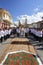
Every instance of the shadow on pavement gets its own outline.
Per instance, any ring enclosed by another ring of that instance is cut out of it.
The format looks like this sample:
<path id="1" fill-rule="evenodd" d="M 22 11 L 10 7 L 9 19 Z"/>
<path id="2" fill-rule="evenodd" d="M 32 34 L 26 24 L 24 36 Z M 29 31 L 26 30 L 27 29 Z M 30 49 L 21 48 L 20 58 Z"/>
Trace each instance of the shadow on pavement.
<path id="1" fill-rule="evenodd" d="M 43 50 L 43 48 L 37 48 L 37 50 Z"/>

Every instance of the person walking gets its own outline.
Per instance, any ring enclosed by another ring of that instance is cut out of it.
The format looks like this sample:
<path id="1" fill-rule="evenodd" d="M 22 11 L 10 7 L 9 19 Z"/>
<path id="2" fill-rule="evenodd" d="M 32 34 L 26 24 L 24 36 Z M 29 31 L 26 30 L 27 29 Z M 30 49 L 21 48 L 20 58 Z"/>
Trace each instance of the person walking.
<path id="1" fill-rule="evenodd" d="M 27 34 L 28 32 L 27 28 L 24 29 L 25 36 L 27 39 Z"/>
<path id="2" fill-rule="evenodd" d="M 17 37 L 20 37 L 20 28 L 18 26 L 16 30 L 17 34 Z"/>
<path id="3" fill-rule="evenodd" d="M 4 40 L 4 30 L 2 28 L 0 33 L 1 35 L 1 42 L 5 41 Z"/>
<path id="4" fill-rule="evenodd" d="M 22 26 L 21 30 L 21 34 L 20 32 L 21 37 L 24 37 L 24 28 Z"/>

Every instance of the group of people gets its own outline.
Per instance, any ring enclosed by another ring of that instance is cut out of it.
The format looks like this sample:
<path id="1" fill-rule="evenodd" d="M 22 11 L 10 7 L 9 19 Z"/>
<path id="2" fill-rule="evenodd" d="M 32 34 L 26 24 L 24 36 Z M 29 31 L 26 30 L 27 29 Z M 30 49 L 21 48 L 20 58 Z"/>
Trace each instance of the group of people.
<path id="1" fill-rule="evenodd" d="M 25 28 L 21 27 L 23 28 L 17 28 L 16 30 L 17 32 L 17 36 L 24 37 L 28 37 L 29 29 L 30 28 Z"/>
<path id="2" fill-rule="evenodd" d="M 6 29 L 0 29 L 0 42 L 2 42 L 9 38 L 11 33 L 11 29 L 10 29 L 4 28 Z"/>
<path id="3" fill-rule="evenodd" d="M 42 31 L 34 29 L 30 29 L 26 27 L 15 27 L 17 28 L 11 28 L 13 29 L 9 28 L 1 29 L 0 27 L 0 42 L 2 42 L 10 37 L 11 33 L 12 34 L 16 37 L 24 37 L 28 38 L 29 34 L 32 34 L 33 35 L 35 39 L 41 41 L 39 40 L 43 39 L 43 31 L 41 30 Z"/>
<path id="4" fill-rule="evenodd" d="M 43 30 L 37 29 L 39 30 L 35 29 L 30 29 L 31 33 L 34 37 L 35 39 L 39 41 L 43 40 Z"/>
<path id="5" fill-rule="evenodd" d="M 16 28 L 12 30 L 15 32 L 13 33 L 17 35 L 17 37 L 28 37 L 29 32 L 29 28 L 19 27 Z"/>
<path id="6" fill-rule="evenodd" d="M 21 27 L 16 27 L 18 28 L 14 28 L 13 33 L 14 31 L 14 36 L 16 34 L 15 38 L 16 36 L 19 37 L 24 37 L 28 38 L 29 35 L 33 35 L 34 39 L 40 41 L 41 41 L 42 38 L 43 40 L 43 35 L 42 30 L 38 30 L 33 28 Z"/>

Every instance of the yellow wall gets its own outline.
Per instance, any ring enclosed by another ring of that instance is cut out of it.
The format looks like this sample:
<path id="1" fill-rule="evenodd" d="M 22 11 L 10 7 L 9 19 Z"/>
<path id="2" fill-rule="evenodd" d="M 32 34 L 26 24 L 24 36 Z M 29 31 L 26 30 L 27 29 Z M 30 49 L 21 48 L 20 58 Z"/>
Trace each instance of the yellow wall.
<path id="1" fill-rule="evenodd" d="M 9 21 L 12 20 L 12 16 L 11 15 L 7 10 L 1 9 L 0 10 L 0 18 L 4 19 L 2 18 L 4 15 L 5 14 L 9 17 L 10 20 L 6 20 L 8 19 L 2 21 L 4 22 L 4 23 L 8 25 L 7 26 L 9 25 L 11 21 Z M 2 22 L 1 19 L 0 22 Z M 3 25 L 4 25 L 5 24 L 3 24 Z"/>

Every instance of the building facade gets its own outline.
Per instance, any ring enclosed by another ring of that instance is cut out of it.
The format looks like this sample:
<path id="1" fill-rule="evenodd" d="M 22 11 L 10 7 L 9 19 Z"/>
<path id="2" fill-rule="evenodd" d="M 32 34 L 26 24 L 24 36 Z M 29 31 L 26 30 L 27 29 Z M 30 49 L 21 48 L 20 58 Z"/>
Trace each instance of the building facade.
<path id="1" fill-rule="evenodd" d="M 11 14 L 6 10 L 1 8 L 0 9 L 0 28 L 6 28 L 4 27 L 10 26 L 10 25 L 13 21 Z"/>
<path id="2" fill-rule="evenodd" d="M 40 21 L 33 23 L 29 24 L 29 28 L 36 28 L 43 29 L 43 20 L 41 21 Z"/>

